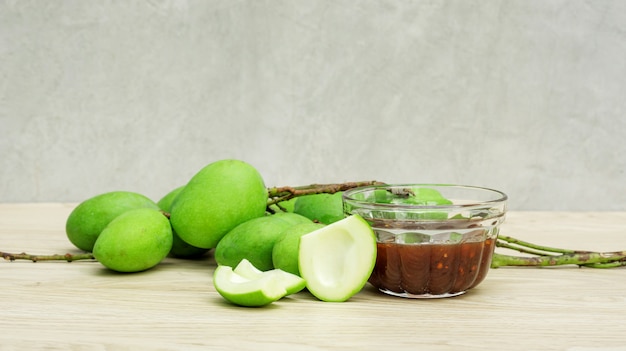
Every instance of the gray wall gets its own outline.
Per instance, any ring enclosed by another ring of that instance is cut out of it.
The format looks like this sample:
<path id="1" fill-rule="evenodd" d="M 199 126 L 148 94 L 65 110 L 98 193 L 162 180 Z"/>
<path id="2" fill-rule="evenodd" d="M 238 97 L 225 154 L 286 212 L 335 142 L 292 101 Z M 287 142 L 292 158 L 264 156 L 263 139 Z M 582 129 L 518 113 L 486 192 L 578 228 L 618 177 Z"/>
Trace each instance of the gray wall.
<path id="1" fill-rule="evenodd" d="M 171 189 L 183 184 L 206 163 L 225 158 L 239 158 L 257 166 L 269 186 L 362 180 L 459 183 L 493 187 L 509 194 L 511 210 L 626 210 L 626 115 L 626 1 L 575 0 L 377 1 L 94 1 L 4 1 L 0 2 L 0 202 L 76 202 L 109 190 L 133 190 L 157 199 Z"/>

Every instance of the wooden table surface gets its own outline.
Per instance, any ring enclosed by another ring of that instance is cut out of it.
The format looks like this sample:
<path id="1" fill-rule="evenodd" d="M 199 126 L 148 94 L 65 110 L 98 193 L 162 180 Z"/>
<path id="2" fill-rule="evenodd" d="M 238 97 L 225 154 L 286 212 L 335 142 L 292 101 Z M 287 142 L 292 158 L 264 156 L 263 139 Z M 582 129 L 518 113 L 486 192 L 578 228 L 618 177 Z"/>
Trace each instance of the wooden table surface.
<path id="1" fill-rule="evenodd" d="M 135 274 L 115 274 L 94 261 L 59 262 L 0 261 L 0 349 L 19 350 L 124 350 L 128 349 L 149 350 L 421 350 L 588 350 L 605 351 L 626 350 L 626 268 L 597 269 L 568 266 L 545 268 L 519 268 L 507 267 L 491 270 L 483 283 L 473 290 L 459 297 L 433 300 L 412 300 L 387 296 L 368 286 L 344 304 L 318 301 L 305 291 L 291 296 L 263 308 L 234 307 L 219 296 L 212 285 L 214 262 L 210 257 L 195 261 L 168 258 L 155 269 Z M 609 251 L 626 250 L 626 212 L 510 212 L 500 233 L 537 243 L 568 248 Z M 64 230 L 65 220 L 75 204 L 0 204 L 0 251 L 40 254 L 78 253 L 67 239 Z"/>

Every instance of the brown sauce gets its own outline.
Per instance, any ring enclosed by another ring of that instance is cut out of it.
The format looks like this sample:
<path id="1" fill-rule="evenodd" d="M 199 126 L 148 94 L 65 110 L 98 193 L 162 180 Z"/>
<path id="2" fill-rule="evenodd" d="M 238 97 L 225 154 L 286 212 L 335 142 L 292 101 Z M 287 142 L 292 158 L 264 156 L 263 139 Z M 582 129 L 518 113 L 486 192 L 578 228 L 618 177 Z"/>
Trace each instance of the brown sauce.
<path id="1" fill-rule="evenodd" d="M 478 242 L 466 242 L 450 244 L 403 244 L 379 242 L 375 267 L 369 281 L 375 287 L 400 294 L 405 293 L 416 295 L 428 294 L 432 295 L 451 294 L 462 292 L 479 284 L 485 277 L 489 269 L 494 249 L 494 239 L 488 239 Z"/>

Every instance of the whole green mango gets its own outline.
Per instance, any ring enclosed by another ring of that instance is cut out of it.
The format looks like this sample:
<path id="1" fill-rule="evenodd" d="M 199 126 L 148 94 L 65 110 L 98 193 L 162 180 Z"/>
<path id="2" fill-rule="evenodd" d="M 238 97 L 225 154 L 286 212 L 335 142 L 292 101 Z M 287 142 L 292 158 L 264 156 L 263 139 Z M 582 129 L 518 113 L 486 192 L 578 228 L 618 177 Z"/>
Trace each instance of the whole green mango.
<path id="1" fill-rule="evenodd" d="M 214 251 L 214 257 L 217 264 L 235 267 L 240 263 L 242 259 L 247 259 L 253 266 L 262 271 L 266 271 L 274 268 L 272 260 L 272 250 L 275 242 L 281 237 L 283 232 L 291 227 L 304 223 L 313 224 L 308 218 L 292 213 L 281 212 L 281 213 L 254 218 L 240 224 L 227 233 L 220 241 Z"/>
<path id="2" fill-rule="evenodd" d="M 170 255 L 177 258 L 199 258 L 209 251 L 209 249 L 198 248 L 189 244 L 181 239 L 172 227 L 173 241 L 172 247 L 170 251 Z M 181 191 L 183 190 L 184 186 L 179 186 L 169 192 L 160 199 L 157 204 L 165 213 L 170 213 L 172 203 Z"/>
<path id="3" fill-rule="evenodd" d="M 310 233 L 325 226 L 325 224 L 313 222 L 308 223 L 303 223 L 295 225 L 283 231 L 277 240 L 276 240 L 272 249 L 272 261 L 274 268 L 276 268 L 299 276 L 299 251 L 300 237 Z"/>
<path id="4" fill-rule="evenodd" d="M 112 270 L 126 273 L 143 271 L 154 267 L 166 257 L 172 247 L 173 239 L 170 223 L 160 210 L 143 208 L 128 211 L 117 217 L 108 224 L 95 242 L 93 253 L 95 258 L 106 267 Z"/>
<path id="5" fill-rule="evenodd" d="M 180 186 L 173 189 L 166 194 L 160 199 L 159 199 L 156 203 L 160 209 L 168 213 L 169 213 L 172 204 L 174 200 L 184 188 L 184 186 Z"/>
<path id="6" fill-rule="evenodd" d="M 329 194 L 325 193 L 301 196 L 296 198 L 293 212 L 304 216 L 314 221 L 325 224 L 331 224 L 344 218 L 342 196 L 342 192 L 338 192 L 333 194 Z"/>
<path id="7" fill-rule="evenodd" d="M 154 201 L 143 195 L 134 192 L 124 191 L 114 191 L 97 195 L 82 202 L 71 212 L 66 221 L 66 234 L 71 243 L 81 250 L 88 251 L 92 251 L 97 238 L 105 227 L 116 217 L 130 210 L 141 208 L 160 209 Z"/>
<path id="8" fill-rule="evenodd" d="M 182 240 L 196 247 L 209 249 L 214 248 L 225 234 L 238 225 L 250 219 L 263 216 L 266 210 L 268 195 L 263 179 L 257 170 L 249 164 L 239 160 L 227 159 L 214 162 L 206 166 L 193 176 L 184 188 L 173 201 L 170 213 L 170 220 L 174 230 Z"/>

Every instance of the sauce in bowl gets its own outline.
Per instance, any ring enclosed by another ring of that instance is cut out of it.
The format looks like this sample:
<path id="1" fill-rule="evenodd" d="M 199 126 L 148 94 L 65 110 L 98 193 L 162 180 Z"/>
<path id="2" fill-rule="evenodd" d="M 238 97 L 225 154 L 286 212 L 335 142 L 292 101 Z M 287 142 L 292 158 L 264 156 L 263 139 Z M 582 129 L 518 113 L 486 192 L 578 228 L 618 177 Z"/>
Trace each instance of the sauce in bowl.
<path id="1" fill-rule="evenodd" d="M 505 217 L 505 195 L 496 191 L 496 200 L 469 201 L 465 199 L 446 201 L 445 205 L 416 205 L 397 203 L 395 196 L 406 197 L 398 192 L 389 191 L 392 195 L 380 194 L 380 188 L 372 187 L 373 190 L 354 190 L 344 195 L 344 209 L 346 213 L 361 215 L 371 226 L 377 237 L 377 256 L 374 269 L 368 282 L 384 293 L 396 296 L 412 298 L 429 298 L 448 297 L 460 295 L 475 287 L 485 279 L 491 264 L 499 228 Z M 492 190 L 482 188 L 460 187 L 464 196 L 473 191 L 479 192 L 488 192 Z M 456 186 L 434 186 L 438 191 L 454 193 Z M 372 193 L 379 191 L 375 196 L 368 195 L 368 191 Z M 353 195 L 364 194 L 360 198 Z M 378 203 L 380 199 L 387 202 Z"/>

